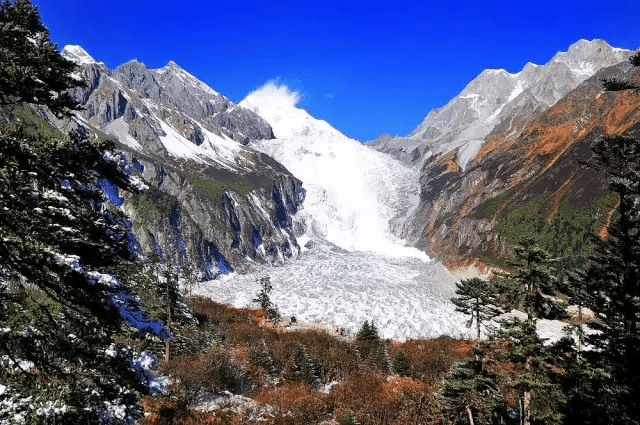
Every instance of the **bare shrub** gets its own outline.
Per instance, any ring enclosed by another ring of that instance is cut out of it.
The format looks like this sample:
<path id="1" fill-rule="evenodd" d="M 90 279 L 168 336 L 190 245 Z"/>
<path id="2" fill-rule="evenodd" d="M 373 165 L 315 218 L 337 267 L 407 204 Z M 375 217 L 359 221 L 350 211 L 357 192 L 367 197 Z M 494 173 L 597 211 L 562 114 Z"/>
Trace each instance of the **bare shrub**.
<path id="1" fill-rule="evenodd" d="M 283 418 L 286 416 L 294 419 L 296 424 L 316 423 L 329 418 L 329 409 L 325 394 L 316 391 L 308 384 L 300 382 L 283 381 L 277 388 L 263 388 L 252 396 L 258 403 L 272 405 L 275 409 L 274 414 Z"/>
<path id="2" fill-rule="evenodd" d="M 231 425 L 242 423 L 238 421 L 235 422 L 228 420 L 221 422 L 213 413 L 201 412 L 192 409 L 184 410 L 178 409 L 175 403 L 171 401 L 166 397 L 147 397 L 141 400 L 141 404 L 146 414 L 136 423 L 140 425 L 194 425 L 198 424 L 209 425 L 227 424 Z"/>
<path id="3" fill-rule="evenodd" d="M 412 376 L 420 379 L 427 383 L 439 382 L 445 374 L 449 372 L 454 361 L 459 359 L 471 357 L 474 342 L 468 341 L 462 341 L 446 336 L 442 336 L 434 339 L 416 340 L 410 340 L 403 343 L 392 343 L 389 352 L 394 359 L 399 351 L 406 351 L 411 365 Z"/>
<path id="4" fill-rule="evenodd" d="M 437 408 L 437 402 L 433 394 L 434 387 L 418 380 L 396 376 L 390 376 L 377 372 L 351 376 L 332 388 L 328 399 L 334 410 L 334 417 L 339 420 L 351 411 L 357 420 L 362 425 L 409 424 L 433 423 Z"/>

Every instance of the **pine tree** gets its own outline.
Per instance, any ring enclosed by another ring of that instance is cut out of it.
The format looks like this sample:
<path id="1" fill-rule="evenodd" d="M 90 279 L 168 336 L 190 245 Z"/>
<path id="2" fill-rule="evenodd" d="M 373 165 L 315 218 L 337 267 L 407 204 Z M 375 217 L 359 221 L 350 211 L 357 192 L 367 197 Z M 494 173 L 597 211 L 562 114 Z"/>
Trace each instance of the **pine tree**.
<path id="1" fill-rule="evenodd" d="M 615 78 L 611 78 L 607 79 L 603 79 L 602 82 L 605 90 L 610 91 L 624 91 L 629 90 L 637 92 L 640 88 L 640 85 L 634 82 L 630 81 L 626 81 Z M 630 56 L 629 61 L 634 67 L 640 67 L 640 51 L 634 52 L 634 54 Z"/>
<path id="2" fill-rule="evenodd" d="M 177 349 L 185 345 L 184 336 L 182 332 L 184 326 L 192 325 L 198 323 L 185 303 L 184 296 L 179 284 L 180 271 L 170 253 L 161 253 L 155 252 L 147 253 L 145 265 L 146 278 L 140 278 L 136 289 L 144 293 L 143 299 L 150 312 L 153 316 L 163 320 L 165 327 L 171 331 L 173 338 L 164 342 L 164 357 L 165 363 L 171 359 L 174 345 L 178 345 Z M 155 347 L 155 351 L 160 351 L 159 347 Z M 140 288 L 142 281 L 145 288 Z"/>
<path id="3" fill-rule="evenodd" d="M 456 295 L 458 296 L 451 299 L 452 303 L 456 306 L 455 310 L 471 316 L 468 324 L 470 327 L 475 319 L 476 324 L 477 338 L 480 341 L 481 333 L 481 323 L 488 321 L 499 315 L 502 311 L 496 306 L 497 302 L 497 292 L 493 285 L 489 282 L 476 277 L 472 278 L 466 279 L 456 284 Z"/>
<path id="4" fill-rule="evenodd" d="M 165 326 L 170 330 L 174 321 L 177 321 L 176 312 L 176 306 L 181 300 L 181 294 L 179 288 L 179 284 L 178 275 L 169 256 L 164 266 L 163 282 L 159 282 L 160 295 L 166 309 L 166 313 Z M 165 343 L 165 350 L 164 361 L 169 362 L 171 358 L 171 341 L 167 340 Z"/>
<path id="5" fill-rule="evenodd" d="M 554 299 L 557 291 L 557 279 L 551 266 L 556 262 L 547 252 L 540 248 L 534 237 L 525 237 L 514 247 L 512 256 L 508 262 L 510 266 L 515 268 L 514 272 L 506 275 L 501 283 L 506 307 L 522 309 L 527 315 L 527 321 L 532 324 L 539 318 L 555 318 L 566 310 L 564 304 Z"/>
<path id="6" fill-rule="evenodd" d="M 607 228 L 608 235 L 605 239 L 595 238 L 595 246 L 586 275 L 577 285 L 585 295 L 583 303 L 595 313 L 597 319 L 587 326 L 595 331 L 584 336 L 590 348 L 570 365 L 568 387 L 569 401 L 566 423 L 607 424 L 640 424 L 640 367 L 636 360 L 640 353 L 640 142 L 635 138 L 627 135 L 602 137 L 592 148 L 592 159 L 585 164 L 609 176 L 610 180 L 609 189 L 618 196 L 618 207 Z M 613 91 L 631 90 L 636 93 L 640 88 L 636 82 L 616 79 L 603 80 L 604 90 Z M 630 63 L 636 67 L 640 67 L 640 50 L 630 57 Z"/>
<path id="7" fill-rule="evenodd" d="M 548 253 L 541 249 L 533 238 L 523 238 L 518 245 L 513 248 L 513 255 L 509 262 L 515 269 L 512 273 L 503 275 L 501 283 L 506 306 L 512 308 L 521 308 L 527 313 L 527 320 L 523 321 L 516 318 L 502 321 L 500 328 L 492 333 L 490 341 L 495 341 L 487 352 L 487 356 L 497 363 L 513 365 L 514 371 L 500 378 L 501 386 L 517 394 L 518 408 L 521 425 L 527 425 L 533 422 L 540 423 L 552 423 L 560 418 L 559 409 L 564 400 L 560 387 L 560 380 L 555 374 L 553 366 L 560 363 L 536 333 L 536 325 L 539 318 L 558 315 L 563 308 L 562 304 L 554 300 L 556 289 L 556 279 L 550 266 L 555 262 Z"/>
<path id="8" fill-rule="evenodd" d="M 499 379 L 502 387 L 517 393 L 518 411 L 521 425 L 555 423 L 561 420 L 561 407 L 565 399 L 560 386 L 560 370 L 556 367 L 563 362 L 554 356 L 552 351 L 544 345 L 544 340 L 537 335 L 535 323 L 514 318 L 502 322 L 501 326 L 492 337 L 497 342 L 496 346 L 507 344 L 504 348 L 493 349 L 490 354 L 496 363 L 510 365 L 511 371 Z"/>
<path id="9" fill-rule="evenodd" d="M 601 371 L 602 382 L 593 385 L 600 390 L 596 399 L 606 423 L 640 423 L 640 391 L 637 386 L 640 379 L 640 366 L 634 361 L 640 354 L 640 208 L 638 204 L 640 181 L 640 143 L 635 139 L 623 136 L 615 137 L 605 137 L 594 146 L 594 166 L 608 173 L 612 180 L 610 187 L 619 197 L 618 211 L 608 227 L 608 237 L 604 240 L 597 240 L 591 265 L 586 276 L 586 284 L 589 292 L 588 307 L 596 313 L 596 320 L 588 326 L 599 332 L 587 335 L 587 342 L 593 347 L 590 364 Z"/>
<path id="10" fill-rule="evenodd" d="M 116 273 L 139 260 L 130 224 L 122 212 L 108 203 L 102 182 L 124 190 L 135 190 L 134 183 L 120 166 L 112 142 L 91 140 L 78 134 L 62 135 L 23 106 L 22 101 L 45 106 L 58 114 L 69 114 L 74 106 L 63 91 L 75 84 L 69 73 L 72 68 L 49 41 L 36 9 L 27 1 L 5 1 L 0 6 L 0 104 L 6 123 L 0 127 L 0 293 L 0 383 L 0 422 L 17 422 L 19 417 L 30 423 L 125 423 L 139 414 L 138 397 L 154 391 L 154 379 L 145 365 L 153 362 L 152 358 L 116 342 L 116 337 L 130 334 L 132 329 L 140 335 L 154 334 L 167 340 L 170 336 L 159 321 L 150 319 L 131 289 L 134 284 L 127 275 Z M 19 124 L 13 115 L 21 113 Z"/>
<path id="11" fill-rule="evenodd" d="M 194 263 L 195 259 L 195 251 L 193 247 L 190 247 L 186 256 L 186 259 L 181 266 L 180 271 L 180 279 L 182 280 L 185 294 L 185 296 L 191 297 L 193 289 L 196 284 L 198 276 L 198 272 L 196 264 Z"/>
<path id="12" fill-rule="evenodd" d="M 260 287 L 260 291 L 252 301 L 258 303 L 265 313 L 270 321 L 276 323 L 281 320 L 281 315 L 276 305 L 271 302 L 270 295 L 273 290 L 273 288 L 270 281 L 270 277 L 266 276 L 267 277 L 260 278 L 257 282 Z"/>
<path id="13" fill-rule="evenodd" d="M 131 294 L 126 276 L 115 276 L 120 262 L 137 262 L 137 254 L 130 248 L 131 236 L 126 219 L 120 211 L 109 207 L 97 182 L 99 178 L 107 178 L 125 189 L 132 189 L 124 172 L 104 153 L 114 150 L 111 143 L 95 144 L 80 136 L 51 138 L 31 137 L 19 128 L 6 127 L 0 135 L 0 248 L 0 269 L 3 275 L 0 286 L 3 310 L 0 314 L 0 323 L 5 330 L 0 337 L 0 352 L 9 359 L 2 369 L 2 381 L 11 380 L 11 390 L 0 396 L 5 399 L 25 393 L 36 394 L 44 403 L 55 393 L 60 405 L 69 406 L 64 415 L 80 418 L 104 413 L 104 401 L 121 399 L 128 413 L 134 414 L 137 399 L 136 392 L 146 391 L 136 372 L 132 351 L 114 344 L 113 337 L 124 331 L 123 325 L 131 325 L 145 332 L 150 331 L 167 339 L 168 335 L 160 322 L 149 319 L 137 298 Z M 92 392 L 86 389 L 99 387 L 102 391 Z M 19 365 L 25 362 L 30 365 L 27 370 Z"/>
<path id="14" fill-rule="evenodd" d="M 463 423 L 471 425 L 478 423 L 496 423 L 505 415 L 506 409 L 498 384 L 499 376 L 485 365 L 485 351 L 477 346 L 474 358 L 464 360 L 453 365 L 450 373 L 444 379 L 442 392 L 445 403 L 444 412 L 456 423 Z"/>
<path id="15" fill-rule="evenodd" d="M 404 377 L 410 376 L 411 372 L 411 368 L 408 356 L 404 350 L 401 350 L 396 353 L 396 356 L 393 362 L 393 369 L 395 373 L 401 376 L 406 376 Z"/>
<path id="16" fill-rule="evenodd" d="M 0 6 L 0 65 L 0 106 L 14 105 L 23 102 L 46 106 L 57 116 L 69 115 L 71 110 L 80 108 L 68 93 L 69 89 L 83 85 L 83 83 L 73 78 L 71 74 L 75 67 L 74 63 L 66 59 L 59 54 L 57 46 L 50 41 L 48 30 L 42 23 L 37 8 L 28 0 L 4 0 Z"/>
<path id="17" fill-rule="evenodd" d="M 356 336 L 358 340 L 378 340 L 379 338 L 378 332 L 373 320 L 370 325 L 368 320 L 365 321 Z"/>

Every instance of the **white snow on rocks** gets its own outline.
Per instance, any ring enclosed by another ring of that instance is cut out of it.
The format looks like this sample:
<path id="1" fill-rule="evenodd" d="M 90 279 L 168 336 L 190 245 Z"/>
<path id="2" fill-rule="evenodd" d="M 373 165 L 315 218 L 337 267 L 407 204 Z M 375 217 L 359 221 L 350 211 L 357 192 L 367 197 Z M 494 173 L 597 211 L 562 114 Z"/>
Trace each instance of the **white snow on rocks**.
<path id="1" fill-rule="evenodd" d="M 65 58 L 74 62 L 80 65 L 89 65 L 97 63 L 89 53 L 84 50 L 81 46 L 75 45 L 68 45 L 60 52 Z"/>

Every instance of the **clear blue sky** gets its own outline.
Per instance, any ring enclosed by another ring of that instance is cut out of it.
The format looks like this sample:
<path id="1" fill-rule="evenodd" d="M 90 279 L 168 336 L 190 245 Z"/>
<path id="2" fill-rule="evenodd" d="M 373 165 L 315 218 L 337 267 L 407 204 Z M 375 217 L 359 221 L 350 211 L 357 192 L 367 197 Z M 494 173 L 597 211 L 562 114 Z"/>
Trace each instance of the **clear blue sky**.
<path id="1" fill-rule="evenodd" d="M 34 0 L 54 41 L 61 48 L 67 44 L 80 44 L 97 60 L 111 68 L 135 58 L 152 68 L 162 67 L 171 59 L 236 103 L 269 80 L 277 80 L 302 94 L 301 106 L 318 118 L 324 119 L 349 136 L 363 141 L 373 139 L 383 132 L 404 135 L 412 131 L 432 108 L 441 106 L 461 91 L 468 82 L 485 68 L 503 68 L 516 73 L 529 61 L 542 64 L 577 40 L 600 38 L 617 47 L 632 49 L 640 48 L 640 5 L 637 0 L 606 1 L 436 1 L 409 2 L 400 0 L 379 2 L 291 0 L 287 1 L 200 0 L 164 1 L 110 0 Z"/>

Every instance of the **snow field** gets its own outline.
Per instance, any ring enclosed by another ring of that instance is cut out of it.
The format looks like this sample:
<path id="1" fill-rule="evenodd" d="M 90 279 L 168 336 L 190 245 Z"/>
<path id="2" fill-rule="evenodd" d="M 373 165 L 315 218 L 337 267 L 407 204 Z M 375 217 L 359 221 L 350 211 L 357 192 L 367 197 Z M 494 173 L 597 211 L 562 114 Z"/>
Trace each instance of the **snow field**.
<path id="1" fill-rule="evenodd" d="M 267 268 L 258 273 L 246 275 L 233 275 L 223 279 L 201 283 L 193 292 L 207 296 L 219 302 L 228 302 L 238 307 L 256 307 L 252 300 L 259 291 L 257 279 L 269 275 L 274 289 L 271 298 L 278 307 L 284 319 L 293 316 L 297 319 L 356 332 L 365 320 L 374 321 L 382 337 L 403 341 L 410 338 L 431 337 L 446 335 L 473 338 L 475 330 L 465 327 L 466 318 L 455 310 L 449 300 L 455 280 L 441 264 L 408 257 L 403 258 L 391 257 L 370 252 L 347 251 L 329 243 L 316 240 L 309 250 L 303 252 L 298 259 L 290 260 L 283 266 Z"/>

